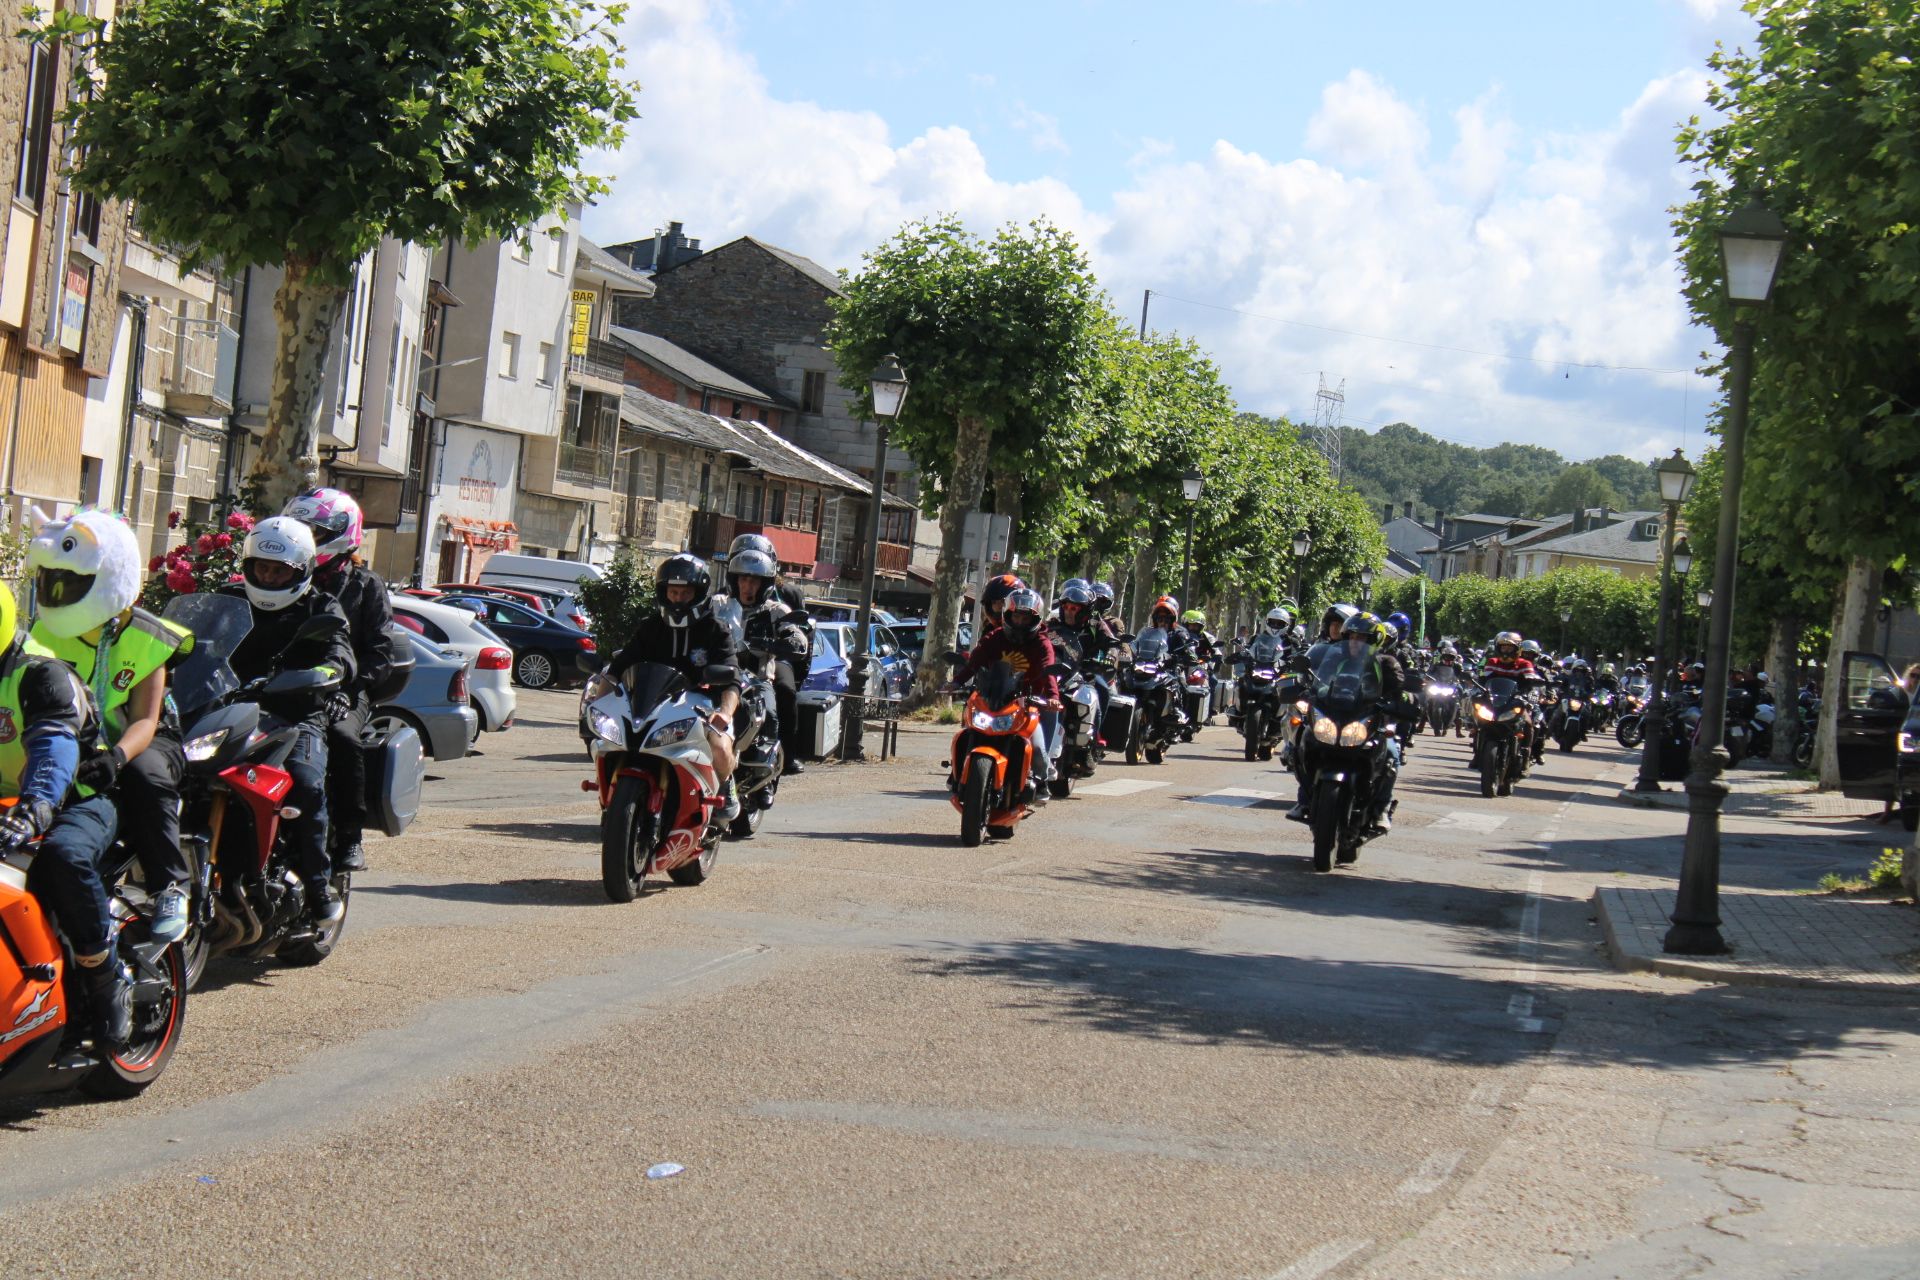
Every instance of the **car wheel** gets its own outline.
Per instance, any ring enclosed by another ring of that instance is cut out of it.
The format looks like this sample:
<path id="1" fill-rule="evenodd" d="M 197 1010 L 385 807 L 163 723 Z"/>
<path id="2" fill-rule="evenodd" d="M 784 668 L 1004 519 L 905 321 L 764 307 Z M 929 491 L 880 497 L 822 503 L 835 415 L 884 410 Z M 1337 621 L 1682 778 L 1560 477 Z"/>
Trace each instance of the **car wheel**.
<path id="1" fill-rule="evenodd" d="M 555 679 L 555 669 L 553 661 L 545 652 L 529 651 L 520 655 L 515 664 L 515 677 L 522 686 L 531 689 L 542 689 L 551 686 Z"/>

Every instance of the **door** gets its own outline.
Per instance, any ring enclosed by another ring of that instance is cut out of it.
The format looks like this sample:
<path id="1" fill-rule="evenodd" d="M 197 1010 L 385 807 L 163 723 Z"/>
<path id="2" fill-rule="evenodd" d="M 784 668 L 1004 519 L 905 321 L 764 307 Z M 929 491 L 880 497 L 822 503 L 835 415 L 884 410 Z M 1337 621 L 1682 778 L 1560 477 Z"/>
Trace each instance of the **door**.
<path id="1" fill-rule="evenodd" d="M 1840 695 L 1842 701 L 1836 715 L 1836 747 L 1844 794 L 1852 799 L 1885 800 L 1893 799 L 1897 757 L 1896 738 L 1909 710 L 1910 700 L 1887 661 L 1878 654 L 1850 651 L 1844 655 Z"/>

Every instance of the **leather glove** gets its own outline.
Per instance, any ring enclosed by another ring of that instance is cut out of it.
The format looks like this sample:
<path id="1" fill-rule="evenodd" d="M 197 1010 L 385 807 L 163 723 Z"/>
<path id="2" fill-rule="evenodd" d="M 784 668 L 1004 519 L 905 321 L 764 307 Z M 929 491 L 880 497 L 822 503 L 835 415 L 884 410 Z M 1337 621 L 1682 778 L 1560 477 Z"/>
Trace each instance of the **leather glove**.
<path id="1" fill-rule="evenodd" d="M 122 749 L 117 745 L 108 752 L 96 755 L 81 763 L 76 772 L 75 781 L 99 792 L 109 791 L 114 787 L 119 774 L 126 764 L 126 757 Z"/>
<path id="2" fill-rule="evenodd" d="M 21 801 L 0 814 L 0 847 L 10 850 L 17 849 L 44 833 L 53 819 L 53 807 L 44 801 Z"/>
<path id="3" fill-rule="evenodd" d="M 353 709 L 353 699 L 343 692 L 336 691 L 328 696 L 325 703 L 325 712 L 329 723 L 336 723 L 347 717 Z"/>

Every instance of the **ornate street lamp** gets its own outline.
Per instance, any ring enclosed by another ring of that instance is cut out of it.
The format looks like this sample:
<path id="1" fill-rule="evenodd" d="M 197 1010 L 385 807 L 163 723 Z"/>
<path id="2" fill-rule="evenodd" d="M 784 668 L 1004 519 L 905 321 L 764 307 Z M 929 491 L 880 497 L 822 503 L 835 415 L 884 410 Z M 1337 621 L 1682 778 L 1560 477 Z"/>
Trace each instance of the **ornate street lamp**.
<path id="1" fill-rule="evenodd" d="M 1659 755 L 1664 735 L 1669 658 L 1668 643 L 1670 634 L 1676 648 L 1679 644 L 1678 615 L 1684 611 L 1673 590 L 1673 575 L 1685 576 L 1693 564 L 1690 545 L 1684 538 L 1676 545 L 1675 538 L 1680 512 L 1689 498 L 1697 475 L 1677 447 L 1673 454 L 1655 467 L 1661 499 L 1665 509 L 1664 553 L 1656 621 L 1655 670 L 1642 720 L 1643 735 L 1642 758 L 1634 790 L 1644 792 L 1659 791 Z M 1669 632 L 1669 614 L 1674 616 L 1673 629 Z"/>
<path id="2" fill-rule="evenodd" d="M 866 689 L 869 681 L 869 638 L 871 633 L 880 529 L 884 499 L 884 481 L 889 430 L 902 409 L 909 386 L 908 378 L 894 354 L 883 356 L 870 375 L 870 389 L 876 421 L 875 459 L 873 468 L 867 555 L 863 575 L 861 601 L 849 665 L 847 703 L 853 706 L 854 714 L 842 730 L 842 759 L 850 761 L 864 758 L 862 739 Z"/>
<path id="3" fill-rule="evenodd" d="M 1304 608 L 1304 572 L 1306 560 L 1312 549 L 1313 542 L 1309 532 L 1303 530 L 1293 538 L 1293 549 L 1296 559 L 1295 589 L 1294 594 L 1297 609 Z"/>
<path id="4" fill-rule="evenodd" d="M 1197 470 L 1188 470 L 1182 476 L 1182 493 L 1189 507 L 1182 575 L 1181 601 L 1183 608 L 1191 607 L 1190 586 L 1191 554 L 1197 503 L 1204 489 L 1204 475 Z"/>

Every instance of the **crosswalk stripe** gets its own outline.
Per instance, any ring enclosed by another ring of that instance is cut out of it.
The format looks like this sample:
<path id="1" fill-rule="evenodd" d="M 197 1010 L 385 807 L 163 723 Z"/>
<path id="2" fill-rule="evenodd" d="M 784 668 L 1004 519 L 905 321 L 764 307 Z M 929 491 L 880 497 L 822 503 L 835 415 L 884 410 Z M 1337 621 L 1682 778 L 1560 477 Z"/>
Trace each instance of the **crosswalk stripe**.
<path id="1" fill-rule="evenodd" d="M 1125 796 L 1159 788 L 1169 785 L 1168 781 L 1130 778 L 1118 778 L 1076 788 L 1076 794 L 1083 795 L 1112 796 Z"/>
<path id="2" fill-rule="evenodd" d="M 1204 803 L 1234 807 L 1249 807 L 1263 803 L 1290 803 L 1278 792 L 1241 788 L 1227 788 L 1209 793 L 1185 798 L 1191 802 Z"/>

